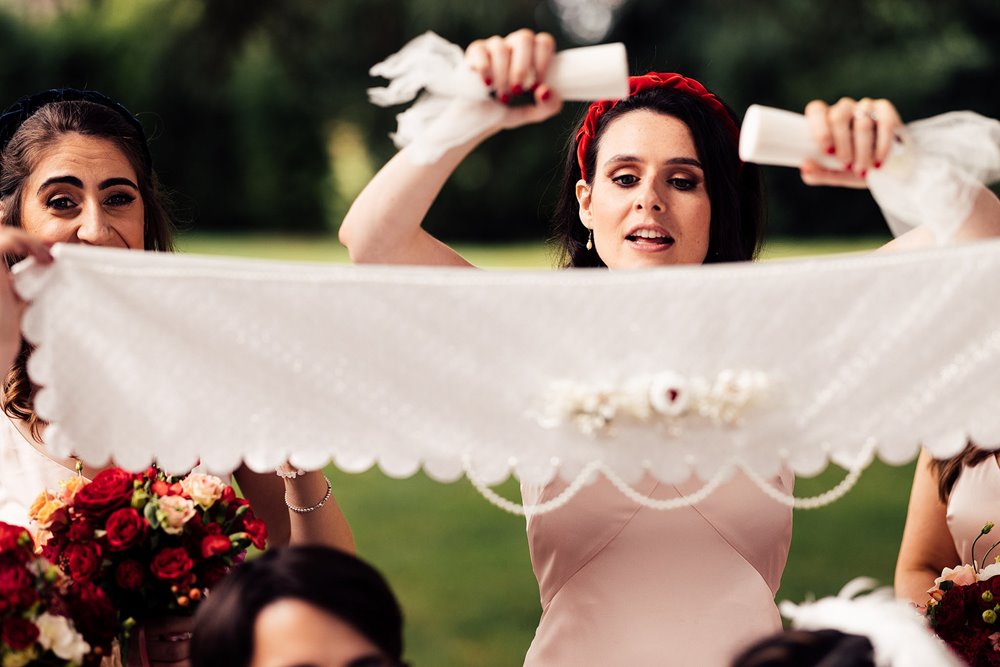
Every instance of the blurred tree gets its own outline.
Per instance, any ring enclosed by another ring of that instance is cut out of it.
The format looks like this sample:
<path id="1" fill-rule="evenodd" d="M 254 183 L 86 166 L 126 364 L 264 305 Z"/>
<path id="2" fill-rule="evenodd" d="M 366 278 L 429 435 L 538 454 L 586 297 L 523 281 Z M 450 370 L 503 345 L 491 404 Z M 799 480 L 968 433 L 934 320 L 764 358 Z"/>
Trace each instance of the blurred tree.
<path id="1" fill-rule="evenodd" d="M 910 120 L 961 107 L 1000 117 L 1000 98 L 996 86 L 1000 64 L 1000 5 L 994 0 L 968 0 L 960 5 L 929 0 L 847 0 L 837 3 L 779 0 L 742 3 L 726 0 L 513 0 L 503 3 L 470 3 L 463 0 L 379 0 L 317 3 L 312 0 L 144 0 L 62 0 L 41 5 L 15 0 L 0 0 L 0 85 L 6 100 L 56 84 L 98 88 L 120 99 L 140 115 L 153 137 L 152 148 L 162 180 L 172 188 L 182 219 L 199 229 L 313 232 L 334 228 L 361 185 L 395 151 L 388 138 L 400 109 L 379 109 L 369 104 L 364 90 L 381 82 L 367 76 L 369 68 L 427 29 L 457 43 L 526 26 L 553 32 L 564 48 L 584 39 L 626 42 L 633 71 L 678 70 L 699 77 L 739 111 L 754 102 L 800 110 L 814 96 L 832 101 L 843 95 L 889 97 Z M 561 118 L 491 139 L 462 165 L 430 213 L 430 229 L 450 240 L 507 240 L 542 237 L 555 192 L 564 145 L 583 106 L 568 105 Z M 792 169 L 769 170 L 773 234 L 880 234 L 884 226 L 868 193 L 806 188 Z"/>

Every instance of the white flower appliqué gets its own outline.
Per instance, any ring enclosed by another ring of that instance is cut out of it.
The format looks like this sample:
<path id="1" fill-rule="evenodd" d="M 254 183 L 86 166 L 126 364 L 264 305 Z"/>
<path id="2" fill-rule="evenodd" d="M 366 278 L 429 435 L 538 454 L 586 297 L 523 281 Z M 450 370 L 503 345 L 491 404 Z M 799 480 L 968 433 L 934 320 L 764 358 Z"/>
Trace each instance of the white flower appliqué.
<path id="1" fill-rule="evenodd" d="M 676 372 L 666 371 L 650 376 L 637 376 L 615 385 L 607 384 L 591 385 L 569 381 L 558 381 L 549 386 L 543 402 L 543 409 L 536 416 L 540 426 L 554 428 L 569 423 L 586 435 L 596 435 L 607 431 L 616 421 L 627 420 L 643 423 L 663 423 L 672 435 L 680 435 L 684 423 L 692 419 L 708 420 L 717 426 L 738 427 L 747 409 L 760 402 L 770 390 L 771 383 L 767 375 L 760 371 L 738 370 L 723 370 L 713 379 L 686 377 Z"/>

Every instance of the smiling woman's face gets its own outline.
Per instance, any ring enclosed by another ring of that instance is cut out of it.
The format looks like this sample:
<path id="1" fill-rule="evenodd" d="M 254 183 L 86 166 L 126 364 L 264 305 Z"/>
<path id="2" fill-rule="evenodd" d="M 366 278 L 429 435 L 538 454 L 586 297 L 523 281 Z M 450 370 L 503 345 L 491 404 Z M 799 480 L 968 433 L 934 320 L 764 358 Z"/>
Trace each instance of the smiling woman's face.
<path id="1" fill-rule="evenodd" d="M 65 135 L 42 153 L 41 158 L 29 176 L 22 196 L 21 225 L 28 233 L 48 242 L 81 243 L 99 246 L 144 249 L 144 205 L 138 189 L 136 173 L 123 153 L 110 140 L 73 133 Z"/>
<path id="2" fill-rule="evenodd" d="M 580 180 L 577 187 L 581 221 L 593 230 L 595 250 L 608 267 L 614 269 L 638 268 L 672 264 L 698 264 L 704 261 L 708 252 L 711 215 L 711 205 L 705 185 L 705 176 L 690 129 L 677 118 L 644 109 L 629 112 L 613 120 L 602 134 L 596 156 L 596 170 L 592 186 Z"/>

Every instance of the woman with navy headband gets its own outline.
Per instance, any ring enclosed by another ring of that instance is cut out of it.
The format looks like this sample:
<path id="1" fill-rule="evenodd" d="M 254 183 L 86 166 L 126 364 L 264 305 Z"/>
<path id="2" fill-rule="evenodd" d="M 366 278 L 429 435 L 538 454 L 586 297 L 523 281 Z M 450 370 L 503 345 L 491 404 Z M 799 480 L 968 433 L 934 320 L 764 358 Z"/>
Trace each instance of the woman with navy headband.
<path id="1" fill-rule="evenodd" d="M 528 517 L 527 530 L 532 563 L 540 588 L 542 617 L 526 659 L 526 665 L 726 665 L 746 644 L 782 628 L 774 600 L 791 542 L 791 509 L 768 498 L 740 472 L 704 501 L 681 510 L 656 511 L 629 501 L 603 477 L 586 487 L 559 511 Z M 564 267 L 634 268 L 754 260 L 761 245 L 764 228 L 762 183 L 758 167 L 738 159 L 738 120 L 732 111 L 700 82 L 676 73 L 652 73 L 631 78 L 629 97 L 592 103 L 566 152 L 564 175 L 553 223 Z M 425 215 L 456 166 L 480 143 L 499 131 L 549 119 L 561 109 L 561 101 L 545 81 L 555 48 L 552 36 L 522 29 L 508 36 L 476 41 L 466 50 L 466 61 L 503 104 L 524 91 L 533 93 L 534 105 L 508 107 L 498 124 L 428 165 L 415 164 L 404 149 L 382 168 L 353 204 L 339 235 L 356 263 L 470 266 L 466 260 L 420 227 Z M 885 100 L 843 98 L 833 106 L 814 100 L 805 110 L 819 149 L 838 158 L 845 168 L 831 171 L 811 162 L 801 165 L 806 184 L 865 187 L 864 175 L 884 162 L 901 121 L 893 105 Z M 703 484 L 697 479 L 674 487 L 646 476 L 636 489 L 652 498 L 665 499 L 691 493 Z M 542 487 L 521 486 L 525 505 L 555 498 L 567 485 L 558 479 Z M 931 234 L 920 227 L 887 245 L 898 248 L 930 244 Z M 976 227 L 984 216 L 973 215 L 958 237 L 996 234 L 995 226 Z M 793 477 L 787 470 L 771 483 L 790 493 Z M 995 218 L 995 198 L 981 202 Z"/>
<path id="2" fill-rule="evenodd" d="M 22 98 L 0 116 L 0 251 L 6 260 L 0 264 L 0 368 L 4 377 L 0 405 L 0 520 L 28 527 L 28 510 L 36 496 L 76 473 L 77 460 L 56 458 L 47 451 L 44 438 L 46 424 L 35 412 L 33 401 L 36 389 L 25 370 L 30 349 L 19 333 L 24 306 L 13 290 L 9 266 L 26 255 L 45 263 L 53 261 L 47 247 L 55 243 L 76 243 L 135 250 L 168 251 L 172 249 L 171 223 L 164 208 L 142 125 L 124 106 L 95 91 L 57 89 Z M 271 545 L 291 542 L 320 544 L 354 551 L 351 533 L 322 472 L 283 471 L 284 481 L 271 474 L 261 475 L 242 468 L 235 474 L 241 489 L 267 526 Z M 159 658 L 166 663 L 186 660 L 188 631 L 180 630 L 165 638 Z M 157 662 L 156 635 L 150 634 L 150 656 Z M 90 478 L 96 471 L 85 467 L 82 472 Z"/>

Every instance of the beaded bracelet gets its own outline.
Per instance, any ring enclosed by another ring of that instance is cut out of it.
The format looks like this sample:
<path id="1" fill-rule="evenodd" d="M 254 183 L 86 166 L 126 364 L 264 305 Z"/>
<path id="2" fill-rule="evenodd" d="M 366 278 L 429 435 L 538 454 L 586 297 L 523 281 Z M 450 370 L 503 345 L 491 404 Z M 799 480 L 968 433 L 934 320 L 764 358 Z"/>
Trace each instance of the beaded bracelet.
<path id="1" fill-rule="evenodd" d="M 308 507 L 301 507 L 293 505 L 288 501 L 286 491 L 285 498 L 285 503 L 287 508 L 292 511 L 298 513 L 306 513 L 314 511 L 324 506 L 327 501 L 332 497 L 332 485 L 329 479 L 325 475 L 324 478 L 327 484 L 327 490 L 325 496 L 317 503 Z"/>

